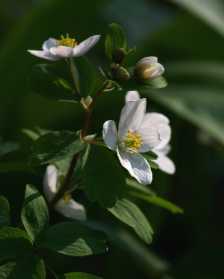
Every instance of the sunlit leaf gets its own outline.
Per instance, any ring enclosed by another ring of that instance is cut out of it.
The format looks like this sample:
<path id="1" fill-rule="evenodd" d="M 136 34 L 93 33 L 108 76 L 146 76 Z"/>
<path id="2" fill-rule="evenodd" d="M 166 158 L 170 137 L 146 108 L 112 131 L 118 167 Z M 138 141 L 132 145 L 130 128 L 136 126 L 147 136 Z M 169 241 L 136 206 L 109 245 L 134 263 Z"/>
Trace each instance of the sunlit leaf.
<path id="1" fill-rule="evenodd" d="M 25 194 L 25 199 L 21 215 L 21 218 L 24 226 L 28 234 L 32 241 L 36 241 L 35 240 L 41 232 L 42 232 L 47 228 L 49 221 L 48 209 L 45 201 L 43 197 L 35 187 L 31 185 L 27 185 L 26 187 Z"/>
<path id="2" fill-rule="evenodd" d="M 151 243 L 153 231 L 151 226 L 149 222 L 146 218 L 143 213 L 138 206 L 137 206 L 132 202 L 126 199 L 121 199 L 123 200 L 118 200 L 115 205 L 111 208 L 108 208 L 109 212 L 110 212 L 117 218 L 129 226 L 132 227 L 139 237 L 143 239 L 146 243 Z"/>

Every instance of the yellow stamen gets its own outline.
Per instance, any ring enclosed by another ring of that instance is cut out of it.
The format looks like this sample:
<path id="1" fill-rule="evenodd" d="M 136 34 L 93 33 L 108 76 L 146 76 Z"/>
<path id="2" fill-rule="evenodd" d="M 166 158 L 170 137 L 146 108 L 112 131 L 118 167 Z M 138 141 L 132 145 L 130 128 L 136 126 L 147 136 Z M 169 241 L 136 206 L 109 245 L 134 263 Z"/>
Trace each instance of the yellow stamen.
<path id="1" fill-rule="evenodd" d="M 78 46 L 78 42 L 73 38 L 70 38 L 68 33 L 65 38 L 62 34 L 60 41 L 59 39 L 57 42 L 58 42 L 58 45 L 63 46 L 74 48 L 77 44 Z"/>
<path id="2" fill-rule="evenodd" d="M 63 197 L 63 199 L 65 203 L 69 203 L 69 202 L 71 199 L 72 198 L 71 194 L 67 193 L 65 193 Z"/>
<path id="3" fill-rule="evenodd" d="M 133 132 L 129 130 L 124 141 L 125 147 L 134 151 L 139 151 L 137 150 L 141 147 L 142 143 L 142 139 L 140 134 L 136 132 Z"/>

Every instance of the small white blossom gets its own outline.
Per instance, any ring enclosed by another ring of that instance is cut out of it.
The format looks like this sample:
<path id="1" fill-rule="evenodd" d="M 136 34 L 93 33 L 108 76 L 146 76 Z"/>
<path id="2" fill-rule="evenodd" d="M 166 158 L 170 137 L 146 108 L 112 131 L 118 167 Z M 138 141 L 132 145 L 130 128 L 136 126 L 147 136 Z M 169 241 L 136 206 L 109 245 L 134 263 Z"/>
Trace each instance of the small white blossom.
<path id="1" fill-rule="evenodd" d="M 162 75 L 164 72 L 165 71 L 164 66 L 159 63 L 158 62 L 158 58 L 153 56 L 149 56 L 151 57 L 145 57 L 138 61 L 135 67 L 135 72 L 138 78 L 142 80 L 148 80 L 156 78 Z"/>
<path id="2" fill-rule="evenodd" d="M 75 39 L 68 37 L 70 36 L 64 37 L 60 37 L 62 38 L 58 40 L 53 38 L 49 38 L 48 40 L 44 42 L 42 46 L 42 50 L 28 50 L 28 52 L 37 57 L 52 61 L 56 61 L 62 59 L 74 57 L 79 57 L 85 54 L 99 41 L 100 37 L 100 35 L 95 35 L 88 38 L 79 44 L 78 43 Z"/>
<path id="3" fill-rule="evenodd" d="M 167 117 L 162 114 L 156 113 L 146 113 L 146 98 L 140 98 L 137 91 L 129 91 L 126 96 L 126 103 L 121 112 L 119 124 L 117 130 L 115 122 L 111 120 L 106 121 L 103 126 L 103 139 L 108 148 L 116 152 L 122 166 L 127 169 L 131 176 L 133 176 L 139 183 L 146 184 L 150 184 L 152 181 L 152 172 L 149 164 L 145 158 L 139 153 L 143 153 L 155 150 L 160 150 L 168 144 L 171 136 L 171 129 Z"/>
<path id="4" fill-rule="evenodd" d="M 63 215 L 68 218 L 80 220 L 86 220 L 86 211 L 84 207 L 84 206 L 72 199 L 70 195 L 66 194 L 63 198 L 58 201 L 55 206 L 55 210 L 62 214 Z M 46 172 L 44 178 L 43 187 L 44 193 L 48 201 L 51 202 L 55 196 L 58 190 L 58 172 L 57 168 L 53 165 L 49 165 L 46 170 Z"/>

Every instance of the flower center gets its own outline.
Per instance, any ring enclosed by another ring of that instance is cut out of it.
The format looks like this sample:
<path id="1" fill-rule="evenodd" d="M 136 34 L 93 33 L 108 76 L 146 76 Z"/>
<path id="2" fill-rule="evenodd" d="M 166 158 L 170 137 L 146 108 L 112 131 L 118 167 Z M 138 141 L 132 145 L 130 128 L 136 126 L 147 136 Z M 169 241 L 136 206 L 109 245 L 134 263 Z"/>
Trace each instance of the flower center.
<path id="1" fill-rule="evenodd" d="M 136 151 L 141 147 L 142 143 L 142 139 L 140 134 L 136 132 L 133 132 L 129 130 L 124 140 L 125 147 L 134 151 Z"/>
<path id="2" fill-rule="evenodd" d="M 60 41 L 59 39 L 57 42 L 58 42 L 58 45 L 63 46 L 74 48 L 77 44 L 78 46 L 78 42 L 73 38 L 70 38 L 68 33 L 65 38 L 62 34 Z"/>
<path id="3" fill-rule="evenodd" d="M 63 199 L 66 204 L 70 202 L 68 201 L 70 201 L 72 197 L 71 194 L 67 193 L 65 193 L 63 197 Z"/>

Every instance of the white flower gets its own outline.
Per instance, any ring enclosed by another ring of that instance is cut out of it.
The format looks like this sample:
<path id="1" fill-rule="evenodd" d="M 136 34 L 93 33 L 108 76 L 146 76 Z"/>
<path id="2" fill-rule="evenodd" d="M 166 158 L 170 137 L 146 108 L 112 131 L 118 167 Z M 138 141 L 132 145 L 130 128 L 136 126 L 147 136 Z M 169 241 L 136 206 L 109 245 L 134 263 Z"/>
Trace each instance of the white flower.
<path id="1" fill-rule="evenodd" d="M 156 78 L 162 75 L 164 72 L 165 71 L 164 66 L 159 63 L 158 62 L 158 58 L 153 56 L 149 56 L 151 57 L 145 57 L 138 61 L 135 67 L 135 72 L 137 76 L 140 80 L 148 80 Z"/>
<path id="2" fill-rule="evenodd" d="M 169 125 L 169 121 L 168 118 L 161 114 L 155 113 L 149 113 L 154 120 L 154 125 L 162 125 L 163 128 L 159 130 L 162 134 L 162 130 L 164 130 L 164 141 L 159 145 L 155 148 L 152 151 L 158 156 L 157 159 L 153 160 L 158 166 L 160 170 L 165 172 L 169 174 L 174 174 L 176 170 L 174 162 L 169 158 L 168 158 L 167 154 L 169 153 L 171 148 L 170 149 L 169 143 L 171 136 L 171 129 L 169 133 L 166 127 L 165 130 L 163 126 Z M 139 95 L 137 91 L 129 91 L 127 95 L 126 96 L 126 102 L 131 101 L 136 101 L 140 99 Z M 167 136 L 165 136 L 166 133 Z"/>
<path id="3" fill-rule="evenodd" d="M 28 52 L 37 57 L 49 60 L 54 61 L 67 58 L 75 57 L 79 57 L 85 54 L 99 41 L 100 37 L 100 35 L 95 35 L 88 38 L 79 44 L 78 43 L 75 39 L 71 38 L 68 35 L 65 37 L 62 36 L 59 40 L 53 38 L 49 38 L 48 40 L 44 42 L 42 46 L 42 50 L 28 50 Z"/>
<path id="4" fill-rule="evenodd" d="M 54 209 L 63 215 L 68 218 L 80 220 L 86 220 L 86 211 L 83 205 L 80 204 L 73 199 L 71 197 L 68 193 L 62 199 L 57 202 Z M 46 170 L 45 177 L 44 175 L 43 189 L 46 197 L 49 202 L 51 202 L 56 194 L 58 190 L 58 172 L 57 168 L 53 165 L 49 165 Z"/>
<path id="5" fill-rule="evenodd" d="M 115 122 L 111 120 L 106 121 L 103 126 L 103 139 L 108 148 L 116 152 L 122 166 L 128 170 L 131 176 L 133 176 L 139 183 L 146 184 L 150 184 L 152 181 L 152 172 L 149 164 L 145 158 L 139 153 L 144 153 L 154 149 L 159 150 L 165 146 L 166 146 L 170 139 L 171 135 L 171 130 L 169 125 L 169 121 L 164 115 L 157 113 L 146 113 L 146 99 L 144 98 L 140 99 L 139 95 L 137 91 L 129 91 L 126 96 L 126 103 L 121 112 L 119 124 L 117 130 Z"/>

